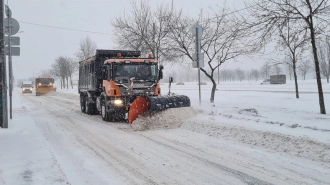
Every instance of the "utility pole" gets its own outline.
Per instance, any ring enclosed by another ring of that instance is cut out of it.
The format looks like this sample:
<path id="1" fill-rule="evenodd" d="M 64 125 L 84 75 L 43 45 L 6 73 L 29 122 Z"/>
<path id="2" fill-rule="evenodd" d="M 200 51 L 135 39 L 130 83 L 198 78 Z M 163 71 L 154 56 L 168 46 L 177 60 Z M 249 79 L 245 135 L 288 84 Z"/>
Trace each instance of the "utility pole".
<path id="1" fill-rule="evenodd" d="M 9 39 L 8 45 L 8 49 L 9 53 L 8 57 L 9 73 L 9 92 L 10 108 L 9 107 L 10 113 L 10 119 L 12 119 L 12 95 L 13 87 L 12 83 L 13 83 L 12 64 L 12 52 L 11 41 L 11 37 L 12 27 L 10 22 L 11 20 L 11 11 L 7 5 L 6 8 L 6 14 L 8 18 L 8 41 Z"/>
<path id="2" fill-rule="evenodd" d="M 3 128 L 8 128 L 8 119 L 7 108 L 8 110 L 7 103 L 7 88 L 6 69 L 6 58 L 4 52 L 5 47 L 4 40 L 4 1 L 2 0 L 0 0 L 0 28 L 1 26 L 0 33 L 0 62 L 1 68 L 0 66 L 1 72 L 1 82 L 0 80 L 1 86 L 1 101 L 2 99 L 1 106 L 1 119 L 0 126 Z"/>

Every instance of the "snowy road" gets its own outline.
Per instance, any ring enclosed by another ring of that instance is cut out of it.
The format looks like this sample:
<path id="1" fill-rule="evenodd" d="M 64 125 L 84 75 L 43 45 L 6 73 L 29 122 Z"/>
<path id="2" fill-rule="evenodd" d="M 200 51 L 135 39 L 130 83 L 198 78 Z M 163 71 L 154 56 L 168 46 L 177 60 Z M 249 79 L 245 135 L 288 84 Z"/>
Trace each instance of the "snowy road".
<path id="1" fill-rule="evenodd" d="M 225 127 L 231 129 L 230 138 L 225 135 L 216 138 L 213 132 L 217 131 L 221 134 L 223 128 L 220 124 L 208 132 L 197 132 L 194 126 L 203 126 L 196 117 L 195 121 L 189 121 L 180 128 L 176 129 L 166 129 L 143 131 L 133 131 L 127 123 L 111 123 L 103 122 L 100 116 L 88 116 L 80 112 L 78 95 L 57 93 L 50 96 L 44 96 L 22 95 L 21 100 L 27 109 L 21 110 L 13 113 L 31 116 L 46 141 L 49 150 L 53 154 L 58 167 L 58 173 L 63 174 L 63 181 L 49 182 L 49 184 L 187 184 L 301 184 L 330 184 L 330 164 L 328 158 L 300 157 L 283 152 L 277 152 L 261 145 L 241 141 L 233 138 L 233 135 L 255 135 L 257 131 L 251 131 L 235 127 Z M 265 138 L 264 145 L 269 145 L 273 142 L 273 138 L 269 139 Z M 258 130 L 259 135 L 269 135 Z M 311 147 L 320 143 L 310 143 Z M 329 151 L 327 144 L 324 150 Z"/>

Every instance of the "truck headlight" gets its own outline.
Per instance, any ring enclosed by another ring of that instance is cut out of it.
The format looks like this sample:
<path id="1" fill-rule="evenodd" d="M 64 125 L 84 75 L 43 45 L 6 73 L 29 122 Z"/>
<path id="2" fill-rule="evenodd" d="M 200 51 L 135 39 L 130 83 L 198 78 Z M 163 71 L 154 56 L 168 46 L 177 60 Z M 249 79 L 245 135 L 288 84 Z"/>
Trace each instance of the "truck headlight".
<path id="1" fill-rule="evenodd" d="M 118 106 L 123 105 L 123 100 L 114 100 L 114 105 Z"/>
<path id="2" fill-rule="evenodd" d="M 49 85 L 53 85 L 51 82 Z"/>

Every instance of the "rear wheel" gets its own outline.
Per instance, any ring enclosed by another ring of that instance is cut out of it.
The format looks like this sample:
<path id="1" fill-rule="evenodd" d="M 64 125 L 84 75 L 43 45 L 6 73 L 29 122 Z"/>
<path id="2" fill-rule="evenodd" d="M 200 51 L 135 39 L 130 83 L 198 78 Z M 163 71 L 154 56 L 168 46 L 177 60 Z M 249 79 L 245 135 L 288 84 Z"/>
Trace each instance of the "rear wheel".
<path id="1" fill-rule="evenodd" d="M 84 96 L 82 95 L 80 95 L 80 102 L 81 110 L 84 114 L 86 112 L 86 108 L 85 103 L 86 100 Z"/>
<path id="2" fill-rule="evenodd" d="M 86 114 L 91 115 L 93 111 L 92 110 L 92 105 L 89 103 L 88 102 L 85 98 L 85 110 Z"/>
<path id="3" fill-rule="evenodd" d="M 100 114 L 99 113 L 98 109 L 97 108 L 96 104 L 92 104 L 92 113 L 96 115 Z"/>

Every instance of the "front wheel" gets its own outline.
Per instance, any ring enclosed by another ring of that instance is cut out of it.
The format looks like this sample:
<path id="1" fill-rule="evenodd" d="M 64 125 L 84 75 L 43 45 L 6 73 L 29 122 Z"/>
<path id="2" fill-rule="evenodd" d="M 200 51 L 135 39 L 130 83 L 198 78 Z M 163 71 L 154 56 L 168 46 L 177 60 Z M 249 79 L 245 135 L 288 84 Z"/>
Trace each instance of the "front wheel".
<path id="1" fill-rule="evenodd" d="M 105 100 L 102 100 L 101 103 L 101 116 L 104 121 L 109 121 L 109 119 L 106 107 L 105 102 Z"/>

